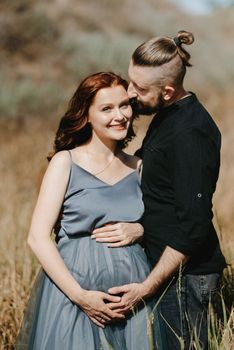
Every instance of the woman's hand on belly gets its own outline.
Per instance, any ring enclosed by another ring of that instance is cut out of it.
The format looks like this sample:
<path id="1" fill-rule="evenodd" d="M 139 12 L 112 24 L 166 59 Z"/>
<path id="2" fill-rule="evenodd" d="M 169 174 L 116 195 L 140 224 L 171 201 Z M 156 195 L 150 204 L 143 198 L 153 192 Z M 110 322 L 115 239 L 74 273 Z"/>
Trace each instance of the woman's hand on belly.
<path id="1" fill-rule="evenodd" d="M 96 229 L 92 232 L 91 238 L 96 239 L 97 242 L 109 243 L 107 247 L 120 247 L 132 244 L 138 240 L 142 238 L 144 231 L 143 226 L 139 223 L 132 223 L 121 222 L 113 224 L 108 224 L 100 228 Z"/>
<path id="2" fill-rule="evenodd" d="M 99 291 L 93 291 L 83 290 L 79 296 L 79 300 L 77 300 L 77 303 L 86 314 L 90 318 L 92 322 L 101 327 L 104 328 L 104 325 L 114 320 L 121 320 L 125 318 L 124 315 L 110 308 L 107 303 L 111 303 L 113 305 L 121 300 L 121 298 L 117 296 L 113 296 Z"/>

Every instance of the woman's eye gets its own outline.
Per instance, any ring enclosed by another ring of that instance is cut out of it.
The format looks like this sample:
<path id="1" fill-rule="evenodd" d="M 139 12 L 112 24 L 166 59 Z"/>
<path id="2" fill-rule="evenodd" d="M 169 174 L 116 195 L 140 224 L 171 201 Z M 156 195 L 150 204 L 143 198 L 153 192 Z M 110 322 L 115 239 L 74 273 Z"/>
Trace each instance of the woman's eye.
<path id="1" fill-rule="evenodd" d="M 107 106 L 103 108 L 102 111 L 109 111 L 111 109 L 109 108 L 111 107 Z"/>

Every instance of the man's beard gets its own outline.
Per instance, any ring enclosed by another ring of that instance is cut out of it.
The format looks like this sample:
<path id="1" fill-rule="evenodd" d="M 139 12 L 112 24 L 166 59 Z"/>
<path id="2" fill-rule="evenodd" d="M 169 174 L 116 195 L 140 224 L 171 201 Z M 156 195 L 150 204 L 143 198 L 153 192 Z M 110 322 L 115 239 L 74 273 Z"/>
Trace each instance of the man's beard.
<path id="1" fill-rule="evenodd" d="M 132 99 L 131 104 L 133 109 L 136 114 L 141 115 L 150 115 L 158 113 L 165 105 L 165 102 L 163 98 L 162 94 L 160 94 L 156 103 L 155 106 L 148 106 L 143 103 L 135 98 L 136 99 Z"/>

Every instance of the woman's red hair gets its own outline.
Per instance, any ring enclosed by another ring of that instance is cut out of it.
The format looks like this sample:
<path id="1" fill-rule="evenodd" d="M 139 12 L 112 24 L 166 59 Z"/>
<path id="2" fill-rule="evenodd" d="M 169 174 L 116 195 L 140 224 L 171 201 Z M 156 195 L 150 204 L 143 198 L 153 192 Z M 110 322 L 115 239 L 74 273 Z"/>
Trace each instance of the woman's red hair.
<path id="1" fill-rule="evenodd" d="M 104 72 L 99 72 L 84 79 L 78 87 L 69 103 L 68 109 L 62 118 L 59 124 L 54 143 L 54 154 L 62 150 L 69 150 L 87 142 L 91 138 L 92 132 L 92 128 L 87 119 L 90 106 L 91 106 L 98 91 L 104 88 L 120 85 L 124 87 L 127 91 L 128 85 L 126 80 L 111 72 L 106 73 Z M 120 148 L 124 148 L 128 142 L 135 136 L 133 129 L 131 124 L 126 137 L 124 140 L 118 141 Z M 51 156 L 47 158 L 51 160 Z"/>

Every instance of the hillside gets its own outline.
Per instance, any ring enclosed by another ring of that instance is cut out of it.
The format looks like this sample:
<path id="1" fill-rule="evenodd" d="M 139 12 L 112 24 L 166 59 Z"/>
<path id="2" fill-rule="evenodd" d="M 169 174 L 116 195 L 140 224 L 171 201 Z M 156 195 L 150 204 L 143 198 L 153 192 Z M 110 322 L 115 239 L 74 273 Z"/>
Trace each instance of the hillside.
<path id="1" fill-rule="evenodd" d="M 132 52 L 136 46 L 153 36 L 160 35 L 174 36 L 179 29 L 186 29 L 194 33 L 195 43 L 188 49 L 191 54 L 193 66 L 188 70 L 186 87 L 195 92 L 213 116 L 222 133 L 222 160 L 220 174 L 214 201 L 215 223 L 218 230 L 223 252 L 228 263 L 234 265 L 234 237 L 233 233 L 234 215 L 234 154 L 233 150 L 234 138 L 233 118 L 234 102 L 234 48 L 233 44 L 234 30 L 234 8 L 219 9 L 207 16 L 193 16 L 187 14 L 167 0 L 39 0 L 0 0 L 0 80 L 0 170 L 2 175 L 0 185 L 1 238 L 0 251 L 0 350 L 12 350 L 29 293 L 38 269 L 38 264 L 26 244 L 26 238 L 33 208 L 39 188 L 42 176 L 47 165 L 46 157 L 52 147 L 55 129 L 78 82 L 86 75 L 102 70 L 112 70 L 126 77 L 129 60 Z M 136 124 L 137 136 L 128 147 L 128 153 L 134 152 L 142 140 L 149 121 L 148 117 L 140 117 Z M 233 275 L 229 274 L 224 289 L 224 296 L 228 319 L 228 310 L 233 302 Z M 233 338 L 231 314 L 227 327 L 223 326 L 223 342 L 229 350 Z"/>
<path id="2" fill-rule="evenodd" d="M 232 111 L 234 106 L 233 94 L 234 68 L 233 62 L 234 54 L 233 40 L 234 34 L 234 7 L 218 10 L 207 16 L 192 16 L 183 12 L 170 2 L 147 0 L 143 2 L 139 0 L 102 0 L 98 1 L 52 0 L 48 1 L 24 0 L 1 0 L 0 5 L 0 37 L 2 49 L 0 53 L 1 65 L 0 75 L 2 83 L 0 89 L 0 110 L 2 131 L 9 130 L 6 143 L 17 142 L 16 133 L 30 134 L 34 127 L 41 131 L 34 142 L 43 143 L 43 130 L 48 129 L 50 137 L 46 143 L 48 148 L 45 152 L 51 147 L 52 131 L 66 107 L 67 102 L 79 81 L 88 74 L 101 70 L 112 70 L 126 76 L 129 59 L 134 48 L 143 41 L 155 35 L 175 35 L 178 30 L 185 29 L 192 31 L 195 36 L 195 42 L 189 49 L 192 56 L 193 67 L 189 69 L 186 85 L 190 90 L 194 90 L 218 123 L 223 135 L 222 164 L 215 204 L 222 229 L 226 232 L 231 230 L 230 222 L 234 219 L 234 200 L 230 189 L 233 188 L 234 170 L 234 155 L 232 149 L 234 138 Z M 140 141 L 148 121 L 143 118 L 139 121 L 138 137 L 130 147 L 132 151 Z"/>

